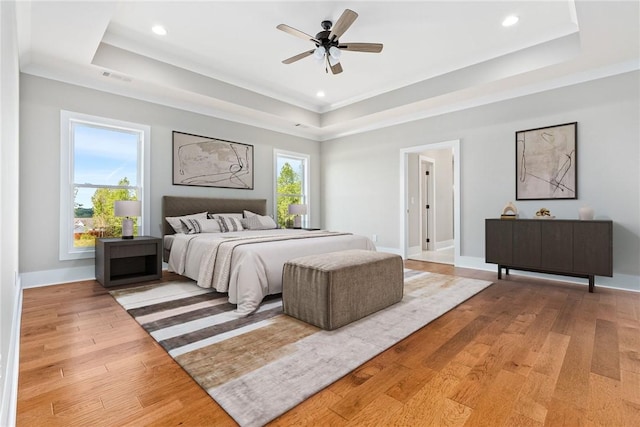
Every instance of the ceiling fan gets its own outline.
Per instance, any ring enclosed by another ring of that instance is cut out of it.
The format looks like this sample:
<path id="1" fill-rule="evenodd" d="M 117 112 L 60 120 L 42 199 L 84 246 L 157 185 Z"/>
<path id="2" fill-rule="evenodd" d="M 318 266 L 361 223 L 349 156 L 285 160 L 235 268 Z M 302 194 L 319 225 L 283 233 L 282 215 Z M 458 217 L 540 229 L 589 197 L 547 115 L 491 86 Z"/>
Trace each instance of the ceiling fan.
<path id="1" fill-rule="evenodd" d="M 313 55 L 316 59 L 324 61 L 326 65 L 325 69 L 328 74 L 329 67 L 334 75 L 343 72 L 342 67 L 340 63 L 341 51 L 351 51 L 375 53 L 381 52 L 383 48 L 383 44 L 377 43 L 354 43 L 340 42 L 339 39 L 353 23 L 358 16 L 358 14 L 350 9 L 346 9 L 335 24 L 328 20 L 322 21 L 321 25 L 323 30 L 314 37 L 310 35 L 284 24 L 277 25 L 277 28 L 285 32 L 312 42 L 317 46 L 313 49 L 309 50 L 296 55 L 282 61 L 285 64 L 290 64 L 306 57 Z"/>

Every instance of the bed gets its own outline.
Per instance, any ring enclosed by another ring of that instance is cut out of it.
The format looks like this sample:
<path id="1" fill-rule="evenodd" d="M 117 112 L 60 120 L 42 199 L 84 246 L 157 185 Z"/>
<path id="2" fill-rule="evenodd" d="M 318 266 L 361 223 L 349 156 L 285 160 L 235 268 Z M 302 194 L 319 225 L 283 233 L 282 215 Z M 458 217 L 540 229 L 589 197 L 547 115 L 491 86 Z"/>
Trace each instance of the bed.
<path id="1" fill-rule="evenodd" d="M 364 236 L 322 230 L 314 231 L 272 228 L 233 230 L 232 225 L 237 224 L 241 215 L 246 225 L 247 216 L 257 216 L 258 220 L 269 223 L 266 199 L 240 199 L 164 196 L 162 202 L 163 234 L 163 260 L 169 264 L 169 270 L 194 280 L 200 286 L 228 293 L 229 302 L 237 305 L 235 315 L 246 316 L 256 311 L 265 296 L 282 292 L 282 269 L 287 260 L 297 257 L 353 249 L 377 250 L 372 241 Z M 207 224 L 215 224 L 222 225 L 222 231 L 209 229 Z M 209 215 L 216 215 L 215 220 L 210 220 Z M 208 220 L 202 220 L 204 212 Z M 187 225 L 193 225 L 193 229 L 188 229 Z M 181 224 L 184 228 L 176 230 Z"/>

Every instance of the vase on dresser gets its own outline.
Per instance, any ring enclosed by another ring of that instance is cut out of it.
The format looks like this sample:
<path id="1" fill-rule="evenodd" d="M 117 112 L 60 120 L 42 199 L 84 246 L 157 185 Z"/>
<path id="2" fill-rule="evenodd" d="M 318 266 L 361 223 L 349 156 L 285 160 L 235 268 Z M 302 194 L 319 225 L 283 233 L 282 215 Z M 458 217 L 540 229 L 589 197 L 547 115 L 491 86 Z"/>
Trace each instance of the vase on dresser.
<path id="1" fill-rule="evenodd" d="M 594 212 L 593 208 L 584 206 L 586 207 L 583 207 L 579 208 L 579 219 L 582 220 L 593 220 L 594 218 Z"/>

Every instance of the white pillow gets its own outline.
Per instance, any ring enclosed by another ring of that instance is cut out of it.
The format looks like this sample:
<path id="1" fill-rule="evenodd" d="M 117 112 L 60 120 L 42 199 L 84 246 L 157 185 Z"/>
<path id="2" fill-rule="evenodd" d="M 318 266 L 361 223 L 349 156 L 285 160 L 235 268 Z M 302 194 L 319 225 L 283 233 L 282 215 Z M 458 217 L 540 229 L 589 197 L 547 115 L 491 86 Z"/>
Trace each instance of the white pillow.
<path id="1" fill-rule="evenodd" d="M 259 215 L 255 213 L 247 210 L 244 210 L 243 212 L 244 218 L 248 218 L 253 217 Z"/>
<path id="2" fill-rule="evenodd" d="M 244 217 L 242 213 L 216 213 L 210 214 L 212 213 L 208 214 L 208 218 L 214 219 L 218 219 L 224 217 L 232 217 L 240 219 Z"/>
<path id="3" fill-rule="evenodd" d="M 176 233 L 186 233 L 190 230 L 183 224 L 182 220 L 187 218 L 202 219 L 207 219 L 207 212 L 200 213 L 182 216 L 176 217 L 167 217 L 164 219 L 169 223 Z"/>
<path id="4" fill-rule="evenodd" d="M 217 218 L 217 220 L 220 226 L 221 232 L 227 232 L 240 231 L 244 230 L 240 219 L 235 217 L 229 217 L 224 216 Z"/>
<path id="5" fill-rule="evenodd" d="M 244 228 L 251 230 L 260 230 L 273 229 L 277 228 L 277 224 L 275 223 L 274 219 L 269 216 L 264 216 L 255 214 L 256 215 L 245 218 L 242 222 Z"/>
<path id="6" fill-rule="evenodd" d="M 187 234 L 212 233 L 220 233 L 221 231 L 219 223 L 216 219 L 196 219 L 189 218 L 181 220 L 188 229 Z"/>

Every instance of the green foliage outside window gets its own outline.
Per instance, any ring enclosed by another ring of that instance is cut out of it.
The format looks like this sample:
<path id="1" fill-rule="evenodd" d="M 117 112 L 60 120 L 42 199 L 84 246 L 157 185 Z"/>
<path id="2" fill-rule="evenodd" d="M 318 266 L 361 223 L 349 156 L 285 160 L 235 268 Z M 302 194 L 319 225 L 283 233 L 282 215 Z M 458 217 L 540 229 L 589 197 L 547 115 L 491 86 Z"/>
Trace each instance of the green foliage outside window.
<path id="1" fill-rule="evenodd" d="M 86 229 L 81 232 L 74 232 L 74 246 L 78 247 L 91 246 L 95 245 L 95 238 L 100 237 L 119 237 L 122 233 L 122 218 L 114 216 L 114 203 L 118 200 L 137 200 L 135 191 L 125 188 L 98 188 L 91 198 L 93 209 L 87 209 L 80 207 L 75 208 L 76 218 L 82 218 L 76 215 L 80 213 L 86 215 L 87 211 L 92 211 L 92 222 L 91 227 Z M 118 182 L 118 186 L 129 187 L 129 180 L 125 177 Z M 134 224 L 134 234 L 136 235 L 137 226 L 138 218 L 133 218 Z"/>
<path id="2" fill-rule="evenodd" d="M 290 226 L 293 218 L 288 212 L 288 208 L 290 204 L 303 203 L 302 196 L 302 180 L 301 171 L 296 172 L 289 163 L 285 163 L 281 169 L 277 181 L 277 222 L 280 227 L 285 227 Z"/>

